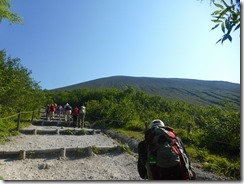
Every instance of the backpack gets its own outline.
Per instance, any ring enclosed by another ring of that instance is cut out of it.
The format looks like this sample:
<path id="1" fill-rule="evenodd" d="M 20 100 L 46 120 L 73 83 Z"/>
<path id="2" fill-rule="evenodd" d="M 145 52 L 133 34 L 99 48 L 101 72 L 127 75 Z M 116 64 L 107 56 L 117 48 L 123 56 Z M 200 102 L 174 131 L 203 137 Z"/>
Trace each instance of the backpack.
<path id="1" fill-rule="evenodd" d="M 65 110 L 72 110 L 72 107 L 69 105 L 68 104 L 65 108 Z"/>
<path id="2" fill-rule="evenodd" d="M 78 116 L 79 114 L 79 109 L 76 107 L 73 111 L 73 113 L 71 113 L 75 116 Z"/>
<path id="3" fill-rule="evenodd" d="M 147 155 L 147 160 L 146 167 L 148 174 L 152 174 L 151 178 L 155 179 L 178 179 L 187 180 L 192 179 L 193 174 L 191 170 L 189 160 L 185 151 L 183 144 L 179 138 L 175 134 L 172 128 L 168 127 L 156 126 L 146 131 L 145 136 L 146 149 Z M 149 177 L 150 180 L 150 176 Z"/>
<path id="4" fill-rule="evenodd" d="M 59 111 L 62 111 L 63 109 L 64 108 L 60 105 L 59 107 Z"/>
<path id="5" fill-rule="evenodd" d="M 82 115 L 85 114 L 85 106 L 81 106 L 80 111 L 81 116 Z"/>

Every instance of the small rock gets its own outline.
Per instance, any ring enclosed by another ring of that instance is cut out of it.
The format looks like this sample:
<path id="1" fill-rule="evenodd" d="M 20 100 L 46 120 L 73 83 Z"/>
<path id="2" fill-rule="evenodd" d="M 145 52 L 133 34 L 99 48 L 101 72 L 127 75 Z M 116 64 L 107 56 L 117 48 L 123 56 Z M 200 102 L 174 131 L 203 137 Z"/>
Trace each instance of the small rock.
<path id="1" fill-rule="evenodd" d="M 51 165 L 47 163 L 45 163 L 38 165 L 38 168 L 41 169 L 48 169 L 52 166 Z"/>

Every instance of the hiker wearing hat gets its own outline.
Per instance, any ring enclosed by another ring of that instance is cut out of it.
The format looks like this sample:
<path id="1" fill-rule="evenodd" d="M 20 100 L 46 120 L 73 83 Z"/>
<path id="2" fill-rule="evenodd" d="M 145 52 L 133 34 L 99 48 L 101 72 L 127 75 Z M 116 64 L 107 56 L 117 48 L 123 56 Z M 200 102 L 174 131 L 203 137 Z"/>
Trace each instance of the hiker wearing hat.
<path id="1" fill-rule="evenodd" d="M 84 104 L 80 107 L 79 116 L 78 127 L 84 128 L 85 124 L 85 122 L 84 119 L 85 121 L 86 108 L 84 105 Z"/>
<path id="2" fill-rule="evenodd" d="M 64 107 L 65 113 L 64 114 L 64 118 L 67 123 L 68 121 L 68 126 L 70 124 L 70 120 L 72 111 L 72 107 L 68 104 L 70 103 L 66 103 L 66 105 Z"/>
<path id="3" fill-rule="evenodd" d="M 182 142 L 179 137 L 176 136 L 174 130 L 170 127 L 165 125 L 163 121 L 159 119 L 154 119 L 151 123 L 145 133 L 145 140 L 141 141 L 138 145 L 138 163 L 137 167 L 140 177 L 144 179 L 153 180 L 190 180 L 195 179 L 195 174 L 191 168 L 190 161 L 187 154 Z"/>

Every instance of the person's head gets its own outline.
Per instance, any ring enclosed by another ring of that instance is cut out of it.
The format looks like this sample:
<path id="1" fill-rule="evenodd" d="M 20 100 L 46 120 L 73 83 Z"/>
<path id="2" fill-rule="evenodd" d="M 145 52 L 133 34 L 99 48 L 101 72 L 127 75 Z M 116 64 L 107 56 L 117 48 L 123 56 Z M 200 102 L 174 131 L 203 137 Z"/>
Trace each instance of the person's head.
<path id="1" fill-rule="evenodd" d="M 150 129 L 151 128 L 155 126 L 165 126 L 165 125 L 162 120 L 158 119 L 156 119 L 152 121 L 150 125 Z"/>

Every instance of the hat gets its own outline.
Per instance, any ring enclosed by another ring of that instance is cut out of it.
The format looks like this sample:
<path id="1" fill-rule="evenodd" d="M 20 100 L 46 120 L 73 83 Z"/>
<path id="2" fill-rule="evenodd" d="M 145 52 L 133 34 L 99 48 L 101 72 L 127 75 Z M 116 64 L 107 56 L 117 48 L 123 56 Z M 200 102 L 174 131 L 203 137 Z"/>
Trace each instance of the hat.
<path id="1" fill-rule="evenodd" d="M 163 123 L 164 122 L 159 119 L 156 119 L 152 121 L 150 125 L 150 129 L 151 128 L 155 126 L 165 126 L 165 124 Z"/>

